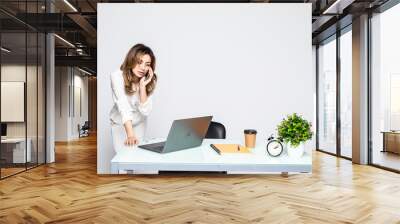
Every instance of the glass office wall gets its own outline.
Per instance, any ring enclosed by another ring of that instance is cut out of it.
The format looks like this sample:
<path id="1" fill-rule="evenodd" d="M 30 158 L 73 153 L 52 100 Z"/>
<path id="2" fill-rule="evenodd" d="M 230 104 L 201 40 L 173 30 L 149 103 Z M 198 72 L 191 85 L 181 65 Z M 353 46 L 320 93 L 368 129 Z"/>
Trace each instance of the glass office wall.
<path id="1" fill-rule="evenodd" d="M 30 157 L 27 150 L 26 131 L 25 105 L 26 83 L 26 60 L 27 56 L 26 47 L 26 37 L 25 26 L 21 23 L 15 22 L 10 25 L 2 21 L 10 20 L 9 16 L 0 12 L 1 24 L 1 66 L 1 75 L 0 79 L 1 83 L 1 103 L 0 108 L 1 114 L 2 136 L 0 147 L 1 163 L 1 178 L 3 178 L 26 170 L 26 164 Z M 26 3 L 21 1 L 18 8 L 26 8 Z"/>
<path id="2" fill-rule="evenodd" d="M 349 158 L 353 157 L 352 156 L 352 37 L 351 26 L 343 31 L 340 37 L 340 97 L 340 149 L 340 155 Z"/>
<path id="3" fill-rule="evenodd" d="M 36 41 L 37 39 L 36 47 L 37 45 L 37 108 L 37 161 L 38 165 L 45 163 L 46 159 L 45 130 L 45 123 L 46 125 L 45 116 L 45 111 L 46 87 L 46 72 L 45 68 L 46 64 L 46 37 L 44 32 L 37 30 L 36 35 L 37 33 Z M 36 4 L 32 7 L 34 11 L 39 14 L 42 13 L 46 13 L 46 0 L 37 0 Z"/>
<path id="4" fill-rule="evenodd" d="M 320 44 L 318 48 L 318 146 L 320 150 L 336 154 L 336 92 L 336 37 L 333 37 L 324 43 Z"/>
<path id="5" fill-rule="evenodd" d="M 37 161 L 39 165 L 45 163 L 46 159 L 45 130 L 45 123 L 46 125 L 45 116 L 46 106 L 45 102 L 46 96 L 45 97 L 46 91 L 46 83 L 45 85 L 46 78 L 45 74 L 46 58 L 46 39 L 44 33 L 38 33 L 38 46 L 37 44 L 38 52 L 37 77 L 37 103 L 38 101 L 37 110 L 37 151 L 38 155 L 37 156 Z"/>
<path id="6" fill-rule="evenodd" d="M 346 158 L 351 159 L 352 155 L 352 26 L 350 25 L 341 30 L 335 35 L 320 43 L 318 49 L 318 140 L 318 149 L 322 151 L 337 155 Z"/>
<path id="7" fill-rule="evenodd" d="M 371 128 L 372 151 L 370 155 L 372 164 L 373 164 L 400 171 L 400 65 L 399 61 L 400 57 L 400 34 L 399 30 L 400 18 L 400 3 L 384 12 L 373 16 L 371 20 L 372 47 L 371 54 L 372 61 L 371 84 Z"/>
<path id="8" fill-rule="evenodd" d="M 26 155 L 26 130 L 25 107 L 26 73 L 26 36 L 24 31 L 19 33 L 2 33 L 1 36 L 1 79 L 1 121 L 2 129 L 1 152 L 1 159 L 2 163 L 1 168 L 1 173 L 2 177 L 8 176 L 22 171 L 26 169 L 26 159 L 30 157 L 29 152 Z"/>
<path id="9" fill-rule="evenodd" d="M 0 35 L 1 55 L 0 59 L 1 73 L 1 107 L 0 105 L 1 115 L 2 137 L 0 148 L 0 177 L 1 179 L 37 166 L 41 164 L 45 163 L 45 88 L 45 35 L 31 26 L 20 21 L 11 15 L 0 12 Z M 25 12 L 34 13 L 43 11 L 43 1 L 28 1 L 11 2 L 10 1 L 0 3 L 0 7 L 5 6 L 16 9 L 18 17 Z"/>
<path id="10" fill-rule="evenodd" d="M 27 33 L 27 106 L 27 141 L 31 143 L 31 156 L 32 158 L 30 163 L 28 163 L 28 168 L 36 166 L 39 164 L 44 162 L 44 143 L 43 134 L 44 120 L 42 116 L 44 115 L 44 96 L 43 73 L 42 67 L 43 68 L 45 64 L 44 34 L 37 31 L 36 29 L 27 27 Z M 45 1 L 29 1 L 26 10 L 29 13 L 43 13 L 45 8 L 43 8 Z M 38 23 L 38 17 L 34 17 L 29 20 L 35 23 Z M 42 97 L 41 101 L 39 101 L 41 95 Z M 38 114 L 40 110 L 42 114 Z M 40 120 L 42 124 L 39 123 Z"/>
<path id="11" fill-rule="evenodd" d="M 37 43 L 38 37 L 36 32 L 28 31 L 27 36 L 27 94 L 26 104 L 27 118 L 27 132 L 28 150 L 31 150 L 30 154 L 31 160 L 27 164 L 28 168 L 35 166 L 37 163 L 37 148 L 38 144 L 37 137 L 37 102 L 37 84 L 38 68 L 37 64 L 38 58 L 37 53 Z"/>

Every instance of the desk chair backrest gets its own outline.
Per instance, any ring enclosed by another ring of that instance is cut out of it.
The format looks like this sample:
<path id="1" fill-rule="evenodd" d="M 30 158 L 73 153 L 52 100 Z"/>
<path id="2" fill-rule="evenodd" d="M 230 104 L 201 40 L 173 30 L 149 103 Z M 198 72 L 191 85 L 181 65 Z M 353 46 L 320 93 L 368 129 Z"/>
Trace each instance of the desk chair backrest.
<path id="1" fill-rule="evenodd" d="M 89 130 L 90 129 L 90 125 L 89 121 L 85 121 L 84 125 L 81 127 L 83 131 L 84 130 Z"/>
<path id="2" fill-rule="evenodd" d="M 224 125 L 220 123 L 211 121 L 206 135 L 205 138 L 216 139 L 225 139 L 226 137 L 226 130 Z"/>

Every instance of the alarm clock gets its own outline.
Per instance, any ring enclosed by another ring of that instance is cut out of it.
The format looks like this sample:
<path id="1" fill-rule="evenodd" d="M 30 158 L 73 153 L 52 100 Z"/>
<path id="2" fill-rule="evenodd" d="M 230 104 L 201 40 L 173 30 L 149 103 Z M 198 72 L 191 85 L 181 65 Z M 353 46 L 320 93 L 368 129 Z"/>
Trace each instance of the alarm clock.
<path id="1" fill-rule="evenodd" d="M 281 140 L 278 138 L 274 138 L 272 134 L 268 139 L 268 143 L 267 144 L 266 149 L 269 155 L 273 157 L 277 157 L 280 156 L 283 151 L 283 146 Z"/>

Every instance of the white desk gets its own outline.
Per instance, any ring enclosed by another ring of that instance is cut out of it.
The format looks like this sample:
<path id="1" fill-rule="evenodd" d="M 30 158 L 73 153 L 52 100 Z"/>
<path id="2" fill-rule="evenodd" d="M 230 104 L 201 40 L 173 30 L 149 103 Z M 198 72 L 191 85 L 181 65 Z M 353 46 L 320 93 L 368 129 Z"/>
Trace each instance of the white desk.
<path id="1" fill-rule="evenodd" d="M 111 172 L 116 175 L 122 170 L 133 170 L 139 173 L 143 172 L 158 173 L 158 171 L 225 171 L 229 174 L 242 173 L 270 173 L 299 172 L 311 172 L 312 168 L 312 160 L 311 155 L 307 153 L 300 158 L 289 158 L 285 152 L 279 157 L 274 158 L 266 154 L 265 145 L 260 145 L 250 151 L 252 153 L 228 154 L 218 155 L 209 145 L 213 143 L 226 143 L 243 144 L 239 141 L 216 139 L 205 139 L 202 145 L 198 147 L 170 153 L 161 154 L 153 152 L 136 147 L 129 148 L 125 146 L 121 150 L 111 161 Z M 164 139 L 153 139 L 142 144 L 161 141 Z"/>
<path id="2" fill-rule="evenodd" d="M 25 159 L 26 161 L 27 162 L 31 162 L 31 145 L 32 143 L 30 138 L 27 138 L 27 146 L 26 155 L 25 152 L 25 138 L 7 138 L 5 139 L 1 139 L 1 144 L 7 145 L 10 144 L 14 146 L 13 151 L 13 158 L 12 162 L 15 163 L 25 163 Z"/>

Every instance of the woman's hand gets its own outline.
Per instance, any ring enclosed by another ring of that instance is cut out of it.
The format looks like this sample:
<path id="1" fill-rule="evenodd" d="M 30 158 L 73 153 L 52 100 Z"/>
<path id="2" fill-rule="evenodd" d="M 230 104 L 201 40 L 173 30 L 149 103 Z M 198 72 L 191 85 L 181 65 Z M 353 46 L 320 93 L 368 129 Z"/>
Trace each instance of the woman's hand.
<path id="1" fill-rule="evenodd" d="M 154 73 L 151 67 L 149 65 L 148 76 L 145 76 L 140 79 L 140 87 L 141 89 L 145 89 L 145 88 L 151 81 L 154 75 Z"/>
<path id="2" fill-rule="evenodd" d="M 127 137 L 124 143 L 126 144 L 124 145 L 130 146 L 137 145 L 139 142 L 135 135 L 130 135 L 132 136 L 127 136 Z"/>

